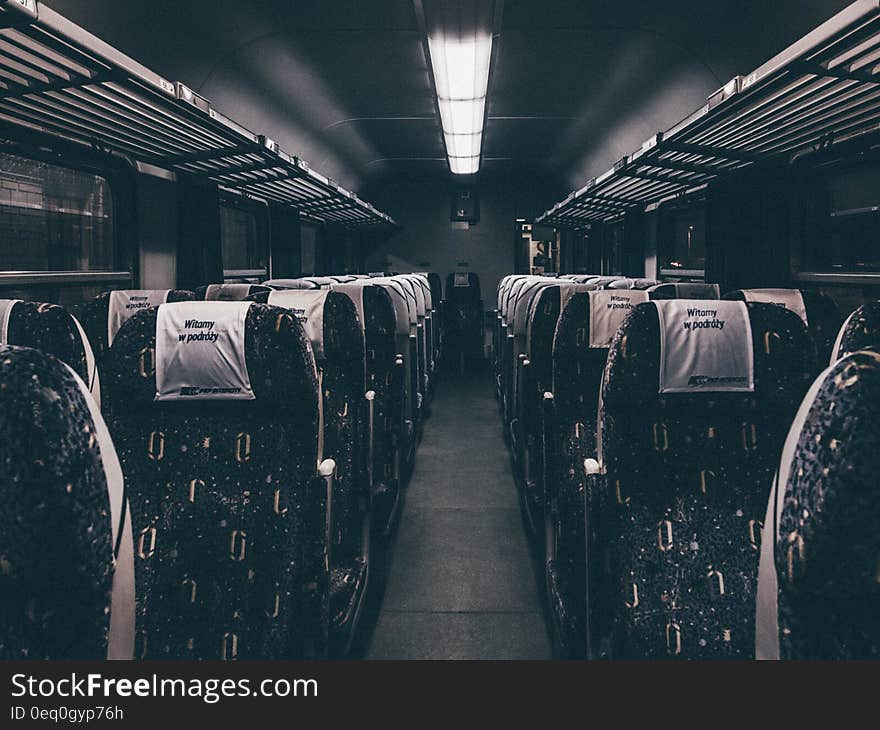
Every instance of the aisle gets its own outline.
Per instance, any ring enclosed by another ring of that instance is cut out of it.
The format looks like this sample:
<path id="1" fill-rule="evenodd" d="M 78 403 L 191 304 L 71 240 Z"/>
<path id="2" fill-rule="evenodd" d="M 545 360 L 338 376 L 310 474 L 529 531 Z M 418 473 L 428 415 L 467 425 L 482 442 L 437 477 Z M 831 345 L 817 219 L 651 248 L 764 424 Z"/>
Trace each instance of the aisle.
<path id="1" fill-rule="evenodd" d="M 417 465 L 409 486 L 389 572 L 386 592 L 367 657 L 374 659 L 550 659 L 550 646 L 541 612 L 537 582 L 518 505 L 516 489 L 502 435 L 501 422 L 488 373 L 442 383 L 438 389 L 417 458 Z"/>

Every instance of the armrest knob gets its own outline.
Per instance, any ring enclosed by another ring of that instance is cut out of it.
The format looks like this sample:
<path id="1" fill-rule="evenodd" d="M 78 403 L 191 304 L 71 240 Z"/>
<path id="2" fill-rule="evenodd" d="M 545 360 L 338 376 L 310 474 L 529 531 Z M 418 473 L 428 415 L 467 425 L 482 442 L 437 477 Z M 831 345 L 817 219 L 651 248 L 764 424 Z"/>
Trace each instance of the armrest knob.
<path id="1" fill-rule="evenodd" d="M 600 474 L 601 469 L 599 464 L 597 460 L 592 458 L 587 458 L 584 462 L 584 469 L 587 476 L 595 475 Z"/>

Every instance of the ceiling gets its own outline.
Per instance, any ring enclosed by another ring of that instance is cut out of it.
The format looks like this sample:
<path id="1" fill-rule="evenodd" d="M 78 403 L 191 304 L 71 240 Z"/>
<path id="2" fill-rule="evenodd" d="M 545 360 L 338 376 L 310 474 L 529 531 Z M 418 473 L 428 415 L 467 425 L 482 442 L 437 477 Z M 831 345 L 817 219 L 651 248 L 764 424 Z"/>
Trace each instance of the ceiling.
<path id="1" fill-rule="evenodd" d="M 163 75 L 192 86 L 228 116 L 267 136 L 356 192 L 394 175 L 449 176 L 420 23 L 412 0 L 195 0 L 183 4 L 176 0 L 44 0 L 50 6 Z M 496 37 L 484 144 L 483 174 L 537 173 L 571 189 L 600 173 L 655 132 L 667 128 L 700 106 L 710 94 L 737 73 L 746 73 L 848 4 L 847 0 L 685 0 L 671 4 L 648 0 L 505 0 Z"/>

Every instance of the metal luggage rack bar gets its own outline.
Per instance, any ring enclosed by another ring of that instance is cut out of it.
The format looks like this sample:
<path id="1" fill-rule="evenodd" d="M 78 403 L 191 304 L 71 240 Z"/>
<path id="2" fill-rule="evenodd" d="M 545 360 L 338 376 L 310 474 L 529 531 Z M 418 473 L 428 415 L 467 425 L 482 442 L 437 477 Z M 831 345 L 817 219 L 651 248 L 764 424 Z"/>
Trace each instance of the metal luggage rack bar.
<path id="1" fill-rule="evenodd" d="M 880 0 L 858 0 L 746 76 L 737 76 L 709 97 L 702 107 L 665 132 L 659 132 L 643 143 L 640 149 L 618 161 L 611 170 L 589 182 L 541 215 L 535 222 L 574 228 L 617 218 L 628 210 L 642 210 L 650 203 L 679 194 L 754 164 L 786 159 L 803 152 L 880 130 Z"/>
<path id="2" fill-rule="evenodd" d="M 298 208 L 311 220 L 354 228 L 396 225 L 392 218 L 309 167 L 308 163 L 281 150 L 270 138 L 254 133 L 217 111 L 210 102 L 180 82 L 171 82 L 113 48 L 37 0 L 0 0 L 0 121 L 99 149 L 116 152 L 132 159 L 177 172 L 204 176 L 225 187 Z"/>

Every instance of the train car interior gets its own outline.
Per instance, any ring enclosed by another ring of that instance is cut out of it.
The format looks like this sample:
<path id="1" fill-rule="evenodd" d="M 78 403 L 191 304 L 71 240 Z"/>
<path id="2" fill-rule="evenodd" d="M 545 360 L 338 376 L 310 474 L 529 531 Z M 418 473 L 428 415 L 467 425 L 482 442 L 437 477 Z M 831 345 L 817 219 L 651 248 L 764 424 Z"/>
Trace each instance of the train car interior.
<path id="1" fill-rule="evenodd" d="M 875 0 L 616 2 L 505 0 L 0 0 L 0 659 L 84 660 L 840 660 L 880 658 L 880 4 Z"/>

